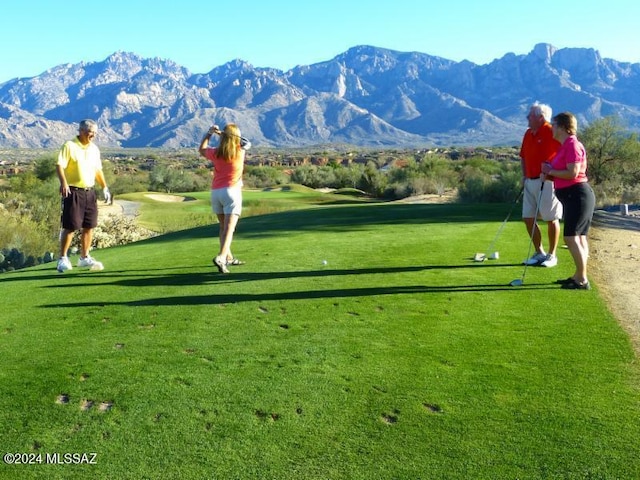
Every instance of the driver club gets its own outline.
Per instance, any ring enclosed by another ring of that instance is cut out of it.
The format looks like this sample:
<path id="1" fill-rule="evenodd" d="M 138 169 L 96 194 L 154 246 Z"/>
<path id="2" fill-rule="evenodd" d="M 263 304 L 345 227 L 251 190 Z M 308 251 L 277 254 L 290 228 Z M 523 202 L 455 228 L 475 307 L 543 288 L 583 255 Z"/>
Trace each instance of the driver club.
<path id="1" fill-rule="evenodd" d="M 247 149 L 251 146 L 251 142 L 246 138 L 242 136 L 238 136 L 233 134 L 229 134 L 225 133 L 225 135 L 228 135 L 236 137 L 240 139 L 240 144 L 243 148 Z M 219 136 L 221 136 L 224 132 L 219 129 L 218 129 L 213 133 L 215 133 Z"/>
<path id="2" fill-rule="evenodd" d="M 545 181 L 543 180 L 541 183 L 541 187 L 538 199 L 536 208 L 536 212 L 534 216 L 534 222 L 531 234 L 529 243 L 528 252 L 526 258 L 529 258 L 531 252 L 531 248 L 533 244 L 533 239 L 537 225 L 537 219 L 542 195 L 544 188 Z M 524 281 L 528 265 L 526 262 L 525 264 L 521 278 L 512 280 L 509 284 L 509 286 L 520 286 L 524 285 Z"/>

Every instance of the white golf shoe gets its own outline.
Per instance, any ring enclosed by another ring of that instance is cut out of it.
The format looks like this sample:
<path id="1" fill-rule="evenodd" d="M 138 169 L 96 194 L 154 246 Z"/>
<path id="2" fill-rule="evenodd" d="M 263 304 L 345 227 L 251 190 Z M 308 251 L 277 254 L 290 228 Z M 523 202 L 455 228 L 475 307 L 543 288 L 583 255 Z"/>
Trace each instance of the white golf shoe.
<path id="1" fill-rule="evenodd" d="M 540 264 L 547 259 L 547 255 L 544 253 L 537 253 L 528 259 L 523 261 L 523 264 L 531 266 Z"/>
<path id="2" fill-rule="evenodd" d="M 102 263 L 94 259 L 90 255 L 79 259 L 77 263 L 77 267 L 83 268 L 84 267 L 89 267 L 90 271 L 100 271 L 104 269 L 104 267 Z"/>
<path id="3" fill-rule="evenodd" d="M 57 264 L 57 271 L 61 273 L 62 273 L 68 270 L 72 270 L 72 266 L 68 258 L 68 257 L 65 256 L 60 258 Z"/>
<path id="4" fill-rule="evenodd" d="M 547 267 L 554 267 L 557 265 L 558 261 L 557 256 L 552 254 L 547 254 L 545 260 L 541 262 L 540 266 Z"/>

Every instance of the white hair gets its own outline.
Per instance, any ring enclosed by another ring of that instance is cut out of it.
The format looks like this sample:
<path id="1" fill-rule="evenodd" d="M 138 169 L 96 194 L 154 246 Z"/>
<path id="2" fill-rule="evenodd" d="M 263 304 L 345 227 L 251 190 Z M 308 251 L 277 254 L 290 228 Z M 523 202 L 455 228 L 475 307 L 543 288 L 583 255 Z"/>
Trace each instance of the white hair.
<path id="1" fill-rule="evenodd" d="M 546 122 L 550 122 L 552 117 L 552 108 L 546 104 L 540 103 L 536 101 L 531 106 L 531 110 L 537 115 L 542 115 Z"/>

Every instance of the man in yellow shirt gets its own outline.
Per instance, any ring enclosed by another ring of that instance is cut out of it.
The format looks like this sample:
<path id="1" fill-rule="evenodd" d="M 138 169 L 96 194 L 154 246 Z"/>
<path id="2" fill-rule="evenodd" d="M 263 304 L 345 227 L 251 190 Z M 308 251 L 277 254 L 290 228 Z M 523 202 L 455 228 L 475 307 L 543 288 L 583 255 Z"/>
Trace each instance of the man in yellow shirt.
<path id="1" fill-rule="evenodd" d="M 89 255 L 93 234 L 93 230 L 97 225 L 98 216 L 97 199 L 94 187 L 96 180 L 103 189 L 105 202 L 110 203 L 111 197 L 103 172 L 99 148 L 92 142 L 97 132 L 97 124 L 92 120 L 82 120 L 79 125 L 79 132 L 76 138 L 65 142 L 59 153 L 56 169 L 59 180 L 63 206 L 62 217 L 62 229 L 60 239 L 60 258 L 57 265 L 58 272 L 63 272 L 72 269 L 67 253 L 76 230 L 81 230 L 81 254 L 77 267 L 88 267 L 92 270 L 103 270 L 103 265 Z"/>

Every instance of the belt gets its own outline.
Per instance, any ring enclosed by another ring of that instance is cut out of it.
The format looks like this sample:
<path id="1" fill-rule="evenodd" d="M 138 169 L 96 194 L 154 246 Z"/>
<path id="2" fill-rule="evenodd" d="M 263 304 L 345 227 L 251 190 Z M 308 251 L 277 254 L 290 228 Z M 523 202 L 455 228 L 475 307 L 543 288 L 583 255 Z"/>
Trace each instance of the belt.
<path id="1" fill-rule="evenodd" d="M 83 188 L 84 187 L 69 186 L 70 190 L 77 191 L 91 191 L 95 188 L 91 187 Z"/>
<path id="2" fill-rule="evenodd" d="M 534 177 L 527 177 L 527 179 L 532 180 L 537 180 L 541 178 L 538 176 Z"/>

